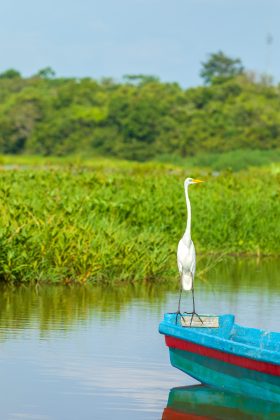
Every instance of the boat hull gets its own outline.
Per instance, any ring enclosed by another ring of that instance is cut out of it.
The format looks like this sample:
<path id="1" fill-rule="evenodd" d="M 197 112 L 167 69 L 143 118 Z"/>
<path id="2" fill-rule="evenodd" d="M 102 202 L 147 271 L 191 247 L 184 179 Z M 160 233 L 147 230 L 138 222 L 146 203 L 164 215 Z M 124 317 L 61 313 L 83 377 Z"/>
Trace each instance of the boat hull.
<path id="1" fill-rule="evenodd" d="M 159 326 L 159 332 L 165 336 L 166 343 L 169 348 L 171 364 L 189 375 L 204 384 L 218 388 L 268 401 L 280 402 L 280 333 L 244 327 L 234 323 L 234 316 L 230 314 L 220 315 L 218 321 L 218 326 L 208 326 L 209 322 L 200 326 L 185 326 L 176 313 L 169 313 L 164 315 L 164 319 Z M 212 314 L 202 316 L 212 318 Z"/>
<path id="2" fill-rule="evenodd" d="M 225 389 L 236 393 L 250 395 L 254 397 L 276 402 L 280 403 L 280 377 L 261 372 L 235 365 L 210 357 L 180 349 L 169 347 L 170 357 L 170 361 L 173 366 L 179 369 L 200 382 L 207 385 L 213 386 L 220 389 Z"/>

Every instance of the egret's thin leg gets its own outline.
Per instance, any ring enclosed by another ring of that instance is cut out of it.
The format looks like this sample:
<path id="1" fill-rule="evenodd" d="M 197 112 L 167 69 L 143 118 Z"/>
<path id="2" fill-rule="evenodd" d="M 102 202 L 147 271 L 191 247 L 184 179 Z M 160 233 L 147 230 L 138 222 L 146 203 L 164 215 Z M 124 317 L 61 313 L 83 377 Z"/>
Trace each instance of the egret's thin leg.
<path id="1" fill-rule="evenodd" d="M 178 304 L 178 308 L 177 313 L 181 313 L 180 309 L 181 301 L 182 291 L 182 287 L 180 287 L 180 291 Z"/>
<path id="2" fill-rule="evenodd" d="M 195 309 L 195 305 L 194 292 L 194 287 L 192 287 L 192 294 L 193 308 L 193 313 L 196 313 Z"/>
<path id="3" fill-rule="evenodd" d="M 180 307 L 181 303 L 182 289 L 182 285 L 180 288 L 179 299 L 178 303 L 178 307 L 176 315 L 176 325 L 177 323 L 178 315 L 181 315 Z"/>
<path id="4" fill-rule="evenodd" d="M 192 294 L 193 306 L 193 310 L 191 319 L 190 324 L 191 326 L 193 319 L 194 315 L 196 315 L 198 317 L 202 324 L 203 324 L 203 322 L 200 316 L 196 313 L 195 308 L 195 303 L 194 292 L 194 288 L 192 285 Z"/>
<path id="5" fill-rule="evenodd" d="M 191 318 L 190 323 L 190 327 L 192 324 L 193 319 L 195 312 L 195 306 L 194 293 L 194 289 L 192 286 L 192 295 L 193 305 L 193 309 Z"/>

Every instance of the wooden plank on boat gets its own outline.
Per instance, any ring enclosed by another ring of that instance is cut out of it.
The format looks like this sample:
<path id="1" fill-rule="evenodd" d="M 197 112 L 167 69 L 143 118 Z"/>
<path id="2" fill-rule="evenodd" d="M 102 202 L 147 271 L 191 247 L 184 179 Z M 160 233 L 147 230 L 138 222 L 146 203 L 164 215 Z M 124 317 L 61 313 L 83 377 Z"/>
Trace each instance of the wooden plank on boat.
<path id="1" fill-rule="evenodd" d="M 199 315 L 199 317 L 196 315 L 193 316 L 193 320 L 191 315 L 186 315 L 181 317 L 181 325 L 184 327 L 189 327 L 210 328 L 219 328 L 219 317 L 217 316 Z M 192 322 L 191 323 L 191 318 L 192 320 Z"/>

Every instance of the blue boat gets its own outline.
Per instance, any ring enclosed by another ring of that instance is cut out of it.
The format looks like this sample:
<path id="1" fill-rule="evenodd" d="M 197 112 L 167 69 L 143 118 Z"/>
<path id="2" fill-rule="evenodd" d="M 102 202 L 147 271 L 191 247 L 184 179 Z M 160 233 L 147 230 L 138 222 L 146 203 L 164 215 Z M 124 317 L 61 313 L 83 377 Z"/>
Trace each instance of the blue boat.
<path id="1" fill-rule="evenodd" d="M 172 312 L 164 315 L 164 319 L 159 326 L 159 332 L 165 335 L 166 344 L 169 348 L 171 364 L 202 383 L 221 389 L 270 401 L 280 402 L 280 333 L 272 332 L 251 328 L 242 327 L 234 322 L 234 316 L 230 314 L 218 316 L 201 316 L 192 323 L 189 316 L 183 316 Z"/>

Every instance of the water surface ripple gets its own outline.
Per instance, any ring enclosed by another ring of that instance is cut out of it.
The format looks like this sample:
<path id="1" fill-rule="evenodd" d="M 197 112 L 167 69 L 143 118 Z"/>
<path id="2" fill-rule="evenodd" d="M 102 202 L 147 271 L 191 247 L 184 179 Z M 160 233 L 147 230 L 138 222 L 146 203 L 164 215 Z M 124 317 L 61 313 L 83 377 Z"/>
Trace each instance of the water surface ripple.
<path id="1" fill-rule="evenodd" d="M 163 313 L 176 310 L 178 294 L 176 285 L 162 286 L 149 285 L 114 288 L 44 286 L 38 287 L 0 287 L 0 379 L 2 391 L 0 395 L 0 418 L 4 420 L 29 419 L 73 420 L 79 418 L 83 420 L 94 419 L 160 419 L 167 404 L 170 388 L 194 385 L 196 382 L 181 372 L 171 367 L 163 338 L 157 331 Z M 196 280 L 197 311 L 205 313 L 234 313 L 239 324 L 280 331 L 278 313 L 280 292 L 279 283 L 280 265 L 278 260 L 236 260 L 227 260 L 208 272 L 204 280 Z M 190 309 L 190 296 L 185 296 L 184 301 L 185 308 Z M 206 393 L 199 390 L 201 397 Z"/>

